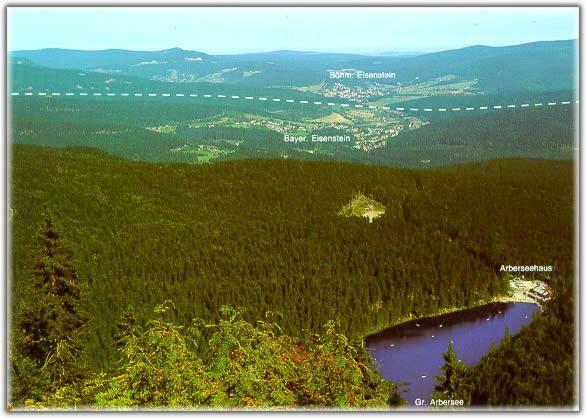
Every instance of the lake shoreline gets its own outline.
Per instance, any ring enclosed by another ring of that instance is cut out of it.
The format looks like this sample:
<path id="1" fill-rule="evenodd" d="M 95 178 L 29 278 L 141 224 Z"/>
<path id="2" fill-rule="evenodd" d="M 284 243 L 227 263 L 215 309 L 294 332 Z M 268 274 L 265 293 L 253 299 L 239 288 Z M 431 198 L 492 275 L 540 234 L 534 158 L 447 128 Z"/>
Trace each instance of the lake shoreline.
<path id="1" fill-rule="evenodd" d="M 380 374 L 383 379 L 405 384 L 401 397 L 407 400 L 411 406 L 428 406 L 435 387 L 435 377 L 442 374 L 441 368 L 445 361 L 444 355 L 449 345 L 453 344 L 458 360 L 468 367 L 473 367 L 495 347 L 499 346 L 507 334 L 514 336 L 524 327 L 532 323 L 540 314 L 540 306 L 535 303 L 495 301 L 495 302 L 432 317 L 413 319 L 365 338 L 365 348 L 373 359 Z M 417 404 L 421 400 L 427 402 Z"/>
<path id="2" fill-rule="evenodd" d="M 512 295 L 501 295 L 493 297 L 489 300 L 481 300 L 468 306 L 456 306 L 443 308 L 433 313 L 417 316 L 409 316 L 403 317 L 396 321 L 386 326 L 378 327 L 374 330 L 365 332 L 361 338 L 363 342 L 387 330 L 410 322 L 416 320 L 426 320 L 453 313 L 462 312 L 469 310 L 488 306 L 492 304 L 501 303 L 505 304 L 510 303 L 529 303 L 541 306 L 541 305 L 538 301 L 528 298 Z"/>

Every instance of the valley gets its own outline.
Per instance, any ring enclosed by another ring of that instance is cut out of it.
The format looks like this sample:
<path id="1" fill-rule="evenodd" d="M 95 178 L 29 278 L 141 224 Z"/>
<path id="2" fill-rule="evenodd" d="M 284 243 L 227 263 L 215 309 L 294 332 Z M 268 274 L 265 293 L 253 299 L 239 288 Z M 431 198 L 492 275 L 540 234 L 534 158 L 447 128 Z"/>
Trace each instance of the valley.
<path id="1" fill-rule="evenodd" d="M 500 47 L 476 46 L 425 54 L 373 55 L 281 51 L 224 55 L 174 48 L 155 51 L 39 49 L 9 51 L 8 144 L 10 166 L 9 269 L 13 339 L 14 406 L 37 409 L 86 404 L 99 409 L 171 406 L 179 408 L 271 408 L 324 407 L 385 409 L 413 405 L 416 396 L 461 400 L 463 405 L 571 405 L 574 337 L 575 214 L 578 95 L 574 64 L 577 41 L 561 40 Z M 35 335 L 66 330 L 69 361 L 58 353 L 56 363 L 41 349 L 48 339 Z M 433 384 L 443 358 L 459 379 L 449 388 Z M 53 323 L 44 317 L 62 306 L 48 284 L 60 282 L 69 298 Z M 510 275 L 502 266 L 551 266 L 551 270 Z M 403 378 L 414 384 L 412 393 L 401 392 Z M 447 349 L 453 339 L 462 362 Z M 462 329 L 475 331 L 462 339 Z"/>

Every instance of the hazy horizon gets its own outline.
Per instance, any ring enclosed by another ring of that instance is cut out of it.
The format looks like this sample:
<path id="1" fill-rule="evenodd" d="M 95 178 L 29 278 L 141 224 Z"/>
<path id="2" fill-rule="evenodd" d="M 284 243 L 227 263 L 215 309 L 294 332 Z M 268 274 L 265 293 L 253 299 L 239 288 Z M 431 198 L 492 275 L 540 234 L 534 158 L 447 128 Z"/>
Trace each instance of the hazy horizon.
<path id="1" fill-rule="evenodd" d="M 160 52 L 174 50 L 180 50 L 190 52 L 196 52 L 211 55 L 219 56 L 242 55 L 251 55 L 290 52 L 288 53 L 318 54 L 330 54 L 351 55 L 378 56 L 391 55 L 403 56 L 412 55 L 421 55 L 473 47 L 503 48 L 534 43 L 549 42 L 559 42 L 578 41 L 578 39 L 555 39 L 553 40 L 538 40 L 519 44 L 501 45 L 496 46 L 484 44 L 467 45 L 459 48 L 437 50 L 421 51 L 395 51 L 365 52 L 344 52 L 301 50 L 268 50 L 249 52 L 236 52 L 228 54 L 216 54 L 209 52 L 204 49 L 189 49 L 173 46 L 161 49 L 133 49 L 117 48 L 89 49 L 75 48 L 47 47 L 32 49 L 24 49 L 8 50 L 9 53 L 28 51 L 51 50 L 64 50 L 90 52 L 111 51 L 148 52 Z"/>
<path id="2" fill-rule="evenodd" d="M 579 34 L 579 9 L 575 7 L 288 7 L 40 7 L 12 7 L 7 7 L 7 48 L 10 52 L 53 48 L 92 51 L 110 49 L 141 51 L 157 51 L 176 48 L 216 55 L 228 55 L 282 51 L 371 55 L 393 53 L 429 53 L 480 45 L 500 47 L 534 42 L 577 39 Z M 149 28 L 145 31 L 136 30 L 141 27 Z"/>

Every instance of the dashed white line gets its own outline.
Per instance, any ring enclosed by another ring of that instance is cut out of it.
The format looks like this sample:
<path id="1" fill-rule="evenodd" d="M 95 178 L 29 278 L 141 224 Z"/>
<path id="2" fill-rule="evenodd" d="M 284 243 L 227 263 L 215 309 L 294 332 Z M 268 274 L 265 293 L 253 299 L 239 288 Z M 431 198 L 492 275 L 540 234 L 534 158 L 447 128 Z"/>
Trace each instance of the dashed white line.
<path id="1" fill-rule="evenodd" d="M 318 105 L 349 107 L 361 108 L 378 109 L 377 105 L 367 105 L 347 103 L 341 103 L 313 101 L 313 104 Z M 58 92 L 54 92 L 50 93 L 41 91 L 36 93 L 37 96 L 60 96 L 63 94 L 66 96 L 75 96 L 76 94 L 80 96 L 102 96 L 104 93 L 96 92 L 92 93 L 82 92 L 77 93 L 69 92 L 64 93 Z M 451 109 L 445 108 L 422 108 L 423 112 L 431 112 L 435 111 L 442 112 L 446 112 Z M 162 93 L 161 96 L 166 97 L 183 97 L 187 94 L 181 93 Z M 526 108 L 532 105 L 528 103 L 524 103 L 519 105 L 513 104 L 504 105 L 507 108 L 514 108 L 518 107 Z M 11 92 L 10 96 L 20 96 L 22 93 L 25 96 L 35 96 L 34 92 Z M 131 96 L 138 97 L 142 97 L 144 93 L 119 93 L 120 96 L 126 97 Z M 297 101 L 293 99 L 270 98 L 274 102 L 279 102 L 284 101 L 288 103 L 294 103 Z M 561 102 L 548 102 L 546 106 L 555 106 L 559 104 L 568 105 L 573 101 L 563 101 Z M 467 107 L 463 108 L 455 107 L 450 111 L 459 111 L 463 109 L 470 112 L 477 109 L 474 107 Z M 269 101 L 268 97 L 258 97 L 258 101 Z M 478 110 L 487 110 L 491 106 L 479 106 Z M 395 111 L 406 111 L 405 107 L 395 107 Z M 416 112 L 420 111 L 420 108 L 408 108 L 408 111 Z M 311 103 L 307 100 L 298 100 L 297 103 L 306 104 Z M 532 107 L 537 107 L 544 106 L 544 103 L 534 103 Z M 159 93 L 147 93 L 148 97 L 156 97 Z M 503 105 L 493 105 L 492 109 L 502 109 Z M 231 99 L 241 99 L 240 95 L 231 95 Z M 254 100 L 255 98 L 251 96 L 245 96 L 244 100 Z M 117 95 L 117 93 L 105 93 L 107 96 L 112 97 Z M 215 97 L 211 94 L 204 94 L 203 97 L 208 98 Z M 226 98 L 227 96 L 220 94 L 214 96 L 218 98 Z M 392 108 L 388 106 L 380 106 L 385 110 L 391 110 Z M 191 93 L 188 97 L 198 97 L 198 94 Z M 579 99 L 574 102 L 579 105 Z"/>

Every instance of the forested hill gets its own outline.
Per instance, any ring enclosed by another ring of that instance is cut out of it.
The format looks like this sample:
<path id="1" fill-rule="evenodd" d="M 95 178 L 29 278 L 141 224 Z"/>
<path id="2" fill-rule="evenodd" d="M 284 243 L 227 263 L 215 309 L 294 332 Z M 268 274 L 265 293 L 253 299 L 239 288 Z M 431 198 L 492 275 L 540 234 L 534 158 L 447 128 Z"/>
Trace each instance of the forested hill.
<path id="1" fill-rule="evenodd" d="M 379 81 L 383 83 L 400 83 L 404 86 L 448 76 L 454 76 L 456 80 L 476 80 L 478 88 L 491 93 L 534 91 L 550 91 L 576 88 L 577 43 L 574 39 L 561 41 L 538 42 L 502 47 L 475 46 L 414 56 L 393 56 L 319 53 L 311 52 L 279 51 L 257 54 L 213 55 L 176 48 L 159 51 L 137 51 L 115 50 L 87 51 L 56 49 L 46 49 L 27 51 L 11 51 L 10 55 L 15 61 L 26 60 L 49 68 L 83 70 L 115 75 L 137 76 L 144 79 L 180 82 L 209 81 L 264 87 L 316 85 L 328 79 L 328 71 L 354 68 L 372 72 L 391 71 L 397 74 L 395 78 Z"/>
<path id="2" fill-rule="evenodd" d="M 511 156 L 563 159 L 573 159 L 577 148 L 576 138 L 575 111 L 574 107 L 558 107 L 545 110 L 541 108 L 510 110 L 468 117 L 446 119 L 403 134 L 387 142 L 387 146 L 373 151 L 368 156 L 370 162 L 400 166 L 417 167 L 443 165 Z"/>
<path id="3" fill-rule="evenodd" d="M 244 160 L 205 165 L 152 164 L 122 160 L 91 149 L 53 149 L 24 145 L 11 146 L 11 197 L 9 210 L 12 301 L 16 307 L 28 296 L 25 289 L 31 277 L 35 239 L 44 205 L 55 214 L 55 225 L 70 248 L 91 318 L 92 331 L 85 336 L 93 366 L 109 368 L 115 359 L 113 344 L 116 326 L 123 311 L 131 304 L 139 319 L 149 318 L 152 306 L 168 299 L 175 301 L 174 320 L 188 325 L 194 317 L 213 319 L 222 305 L 230 304 L 246 308 L 245 318 L 256 320 L 269 310 L 281 312 L 283 329 L 293 335 L 308 334 L 330 319 L 340 319 L 342 332 L 357 337 L 408 316 L 430 314 L 441 308 L 471 305 L 505 291 L 508 280 L 498 270 L 500 264 L 554 265 L 553 279 L 573 276 L 573 163 L 541 160 L 503 160 L 424 171 L 406 170 L 338 163 L 269 160 Z M 366 218 L 339 216 L 339 212 L 360 192 L 384 206 L 385 213 L 371 223 Z"/>

